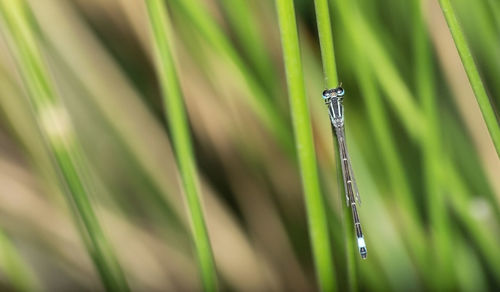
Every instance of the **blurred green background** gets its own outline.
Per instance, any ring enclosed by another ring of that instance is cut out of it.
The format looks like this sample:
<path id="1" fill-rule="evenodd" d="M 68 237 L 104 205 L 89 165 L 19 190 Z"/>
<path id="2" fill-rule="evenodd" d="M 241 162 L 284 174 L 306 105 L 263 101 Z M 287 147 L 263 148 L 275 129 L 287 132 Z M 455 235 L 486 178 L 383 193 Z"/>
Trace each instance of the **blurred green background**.
<path id="1" fill-rule="evenodd" d="M 368 249 L 367 261 L 348 251 L 355 232 L 343 229 L 351 218 L 346 216 L 343 190 L 339 187 L 334 146 L 327 111 L 321 96 L 325 86 L 313 1 L 295 0 L 295 6 L 305 82 L 322 194 L 324 198 L 335 273 L 331 275 L 338 290 L 387 291 L 483 291 L 500 289 L 500 161 L 494 147 L 437 0 L 411 1 L 385 0 L 329 1 L 338 74 L 346 91 L 345 106 L 347 141 L 363 205 L 359 209 Z M 170 42 L 188 116 L 198 170 L 199 188 L 221 291 L 315 291 L 317 287 L 298 163 L 296 157 L 275 2 L 265 0 L 166 0 L 171 23 Z M 132 291 L 197 291 L 202 289 L 191 237 L 182 185 L 172 146 L 171 129 L 167 127 L 145 2 L 124 0 L 28 0 L 26 8 L 31 30 L 48 71 L 36 73 L 51 81 L 69 117 L 56 123 L 72 123 L 78 147 L 84 155 L 78 160 L 88 168 L 85 178 L 90 184 L 89 197 L 102 229 Z M 105 289 L 85 247 L 75 209 L 65 198 L 64 171 L 59 168 L 40 130 L 40 118 L 33 114 L 33 91 L 25 86 L 32 59 L 28 58 L 23 72 L 16 59 L 15 32 L 7 23 L 10 1 L 2 0 L 0 65 L 0 291 L 97 291 Z M 500 105 L 500 1 L 490 0 L 472 1 L 451 0 L 495 112 Z"/>

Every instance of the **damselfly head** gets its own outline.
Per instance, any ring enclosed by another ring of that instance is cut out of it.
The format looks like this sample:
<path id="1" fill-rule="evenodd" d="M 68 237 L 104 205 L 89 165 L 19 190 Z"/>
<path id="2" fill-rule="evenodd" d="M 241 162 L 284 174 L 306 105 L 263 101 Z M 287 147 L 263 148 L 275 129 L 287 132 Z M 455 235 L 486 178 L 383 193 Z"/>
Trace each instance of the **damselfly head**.
<path id="1" fill-rule="evenodd" d="M 326 101 L 327 100 L 331 98 L 341 98 L 344 96 L 345 92 L 343 88 L 339 86 L 339 87 L 331 89 L 324 90 L 323 93 L 323 97 Z"/>

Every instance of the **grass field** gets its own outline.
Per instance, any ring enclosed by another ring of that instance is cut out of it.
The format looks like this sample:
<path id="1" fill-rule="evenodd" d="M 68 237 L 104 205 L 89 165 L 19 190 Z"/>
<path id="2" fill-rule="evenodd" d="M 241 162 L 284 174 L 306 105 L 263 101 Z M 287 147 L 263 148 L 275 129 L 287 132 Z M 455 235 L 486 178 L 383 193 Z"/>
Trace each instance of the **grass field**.
<path id="1" fill-rule="evenodd" d="M 217 0 L 72 0 L 0 0 L 0 290 L 12 291 L 425 291 L 497 291 L 500 287 L 500 117 L 500 2 L 492 0 L 415 0 L 407 1 L 277 0 L 273 1 Z M 359 210 L 369 256 L 362 261 L 357 250 L 351 216 L 345 204 L 337 149 L 321 92 L 342 82 L 345 92 L 346 137 L 362 202 Z"/>

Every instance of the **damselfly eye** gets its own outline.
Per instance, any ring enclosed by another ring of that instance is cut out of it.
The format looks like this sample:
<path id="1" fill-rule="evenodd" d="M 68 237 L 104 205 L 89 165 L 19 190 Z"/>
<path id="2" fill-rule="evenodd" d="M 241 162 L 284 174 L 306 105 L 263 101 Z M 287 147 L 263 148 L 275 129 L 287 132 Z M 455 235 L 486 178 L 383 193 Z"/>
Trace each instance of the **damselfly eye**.
<path id="1" fill-rule="evenodd" d="M 344 96 L 345 92 L 343 88 L 341 87 L 337 87 L 335 91 L 336 91 L 336 95 L 340 97 L 343 96 Z"/>
<path id="2" fill-rule="evenodd" d="M 330 92 L 329 90 L 324 90 L 322 94 L 323 98 L 325 99 L 329 98 Z"/>

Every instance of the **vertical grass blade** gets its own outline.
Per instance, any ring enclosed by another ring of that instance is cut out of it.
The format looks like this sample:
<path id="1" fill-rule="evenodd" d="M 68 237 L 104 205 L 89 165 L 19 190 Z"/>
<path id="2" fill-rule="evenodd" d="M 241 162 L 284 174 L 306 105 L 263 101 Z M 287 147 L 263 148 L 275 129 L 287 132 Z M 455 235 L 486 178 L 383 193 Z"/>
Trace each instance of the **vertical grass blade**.
<path id="1" fill-rule="evenodd" d="M 146 2 L 155 50 L 157 69 L 162 90 L 163 98 L 169 126 L 171 130 L 173 143 L 182 180 L 192 226 L 192 233 L 203 284 L 205 291 L 217 291 L 217 281 L 214 261 L 210 243 L 201 205 L 196 174 L 196 167 L 186 112 L 169 42 L 171 33 L 166 4 L 161 0 L 147 0 Z"/>
<path id="2" fill-rule="evenodd" d="M 448 25 L 458 51 L 470 83 L 473 90 L 492 139 L 498 155 L 500 156 L 500 126 L 481 79 L 470 49 L 467 43 L 464 35 L 452 6 L 449 0 L 439 0 L 440 5 Z"/>
<path id="3" fill-rule="evenodd" d="M 295 139 L 307 212 L 311 244 L 318 283 L 321 291 L 336 291 L 336 283 L 330 243 L 328 232 L 328 224 L 325 209 L 324 199 L 321 194 L 317 169 L 316 156 L 314 147 L 308 106 L 305 94 L 305 89 L 294 7 L 292 0 L 275 0 L 278 16 L 288 89 Z"/>
<path id="4" fill-rule="evenodd" d="M 332 33 L 330 16 L 328 4 L 327 0 L 314 0 L 315 8 L 317 26 L 320 44 L 321 53 L 323 68 L 323 72 L 325 80 L 325 86 L 328 88 L 333 88 L 337 87 L 339 82 L 338 78 L 334 48 L 333 37 Z"/>
<path id="5" fill-rule="evenodd" d="M 324 82 L 326 88 L 336 88 L 339 84 L 339 80 L 337 70 L 332 31 L 329 6 L 327 0 L 314 0 L 315 7 L 316 19 L 320 44 L 321 55 L 321 59 L 323 67 Z M 344 218 L 342 225 L 346 255 L 345 259 L 347 267 L 347 282 L 350 291 L 356 291 L 357 289 L 355 260 L 357 256 L 357 251 L 354 247 L 355 243 L 353 233 L 354 227 L 350 219 L 351 215 L 351 210 L 344 207 L 342 203 L 340 207 Z M 336 160 L 337 180 L 339 184 L 339 195 L 343 198 L 344 183 L 342 178 L 341 169 L 341 161 L 336 158 L 340 157 L 338 141 L 334 136 L 333 139 Z"/>
<path id="6" fill-rule="evenodd" d="M 77 218 L 84 242 L 107 290 L 114 291 L 129 291 L 128 285 L 112 249 L 106 238 L 91 204 L 89 197 L 92 186 L 87 179 L 85 163 L 67 111 L 56 92 L 47 67 L 38 46 L 38 41 L 34 31 L 36 31 L 35 21 L 24 1 L 0 1 L 0 11 L 6 26 L 6 34 L 10 49 L 15 60 L 28 92 L 28 96 L 41 131 L 50 149 L 61 176 L 69 200 L 74 208 L 74 213 Z"/>

